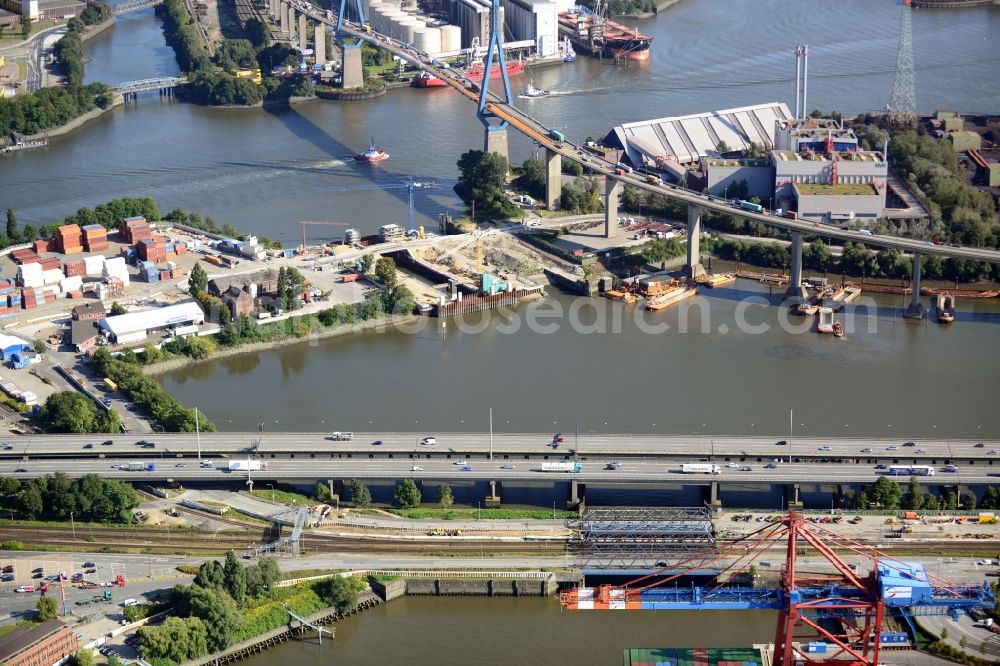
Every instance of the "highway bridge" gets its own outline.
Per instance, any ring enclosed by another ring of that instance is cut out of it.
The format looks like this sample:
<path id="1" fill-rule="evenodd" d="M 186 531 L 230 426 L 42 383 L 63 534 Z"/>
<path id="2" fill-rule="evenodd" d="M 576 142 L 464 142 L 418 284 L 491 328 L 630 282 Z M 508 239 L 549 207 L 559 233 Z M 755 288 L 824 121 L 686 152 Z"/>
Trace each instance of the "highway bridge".
<path id="1" fill-rule="evenodd" d="M 802 234 L 816 234 L 844 241 L 863 241 L 867 246 L 896 249 L 913 255 L 913 296 L 905 316 L 922 319 L 925 309 L 920 300 L 920 262 L 923 254 L 996 263 L 1000 263 L 1000 251 L 982 248 L 936 245 L 931 242 L 886 235 L 861 235 L 857 232 L 823 224 L 742 210 L 734 207 L 726 200 L 686 189 L 682 186 L 649 182 L 643 173 L 616 173 L 615 164 L 586 153 L 581 146 L 555 137 L 549 128 L 494 94 L 488 93 L 484 104 L 485 111 L 522 132 L 546 150 L 547 193 L 546 202 L 549 208 L 557 206 L 561 190 L 561 159 L 567 159 L 605 177 L 605 235 L 611 237 L 618 233 L 618 199 L 623 183 L 688 205 L 688 255 L 687 270 L 692 277 L 705 272 L 700 263 L 699 243 L 702 212 L 707 210 L 736 216 L 790 232 L 792 237 L 792 265 L 788 294 L 798 299 L 806 296 L 802 284 Z M 427 54 L 350 21 L 343 20 L 338 32 L 387 50 L 401 59 L 439 78 L 473 102 L 479 103 L 481 86 L 488 80 L 491 62 L 484 69 L 484 81 L 471 81 L 450 68 L 441 66 Z M 337 28 L 337 16 L 304 0 L 270 0 L 270 10 L 283 27 L 297 27 L 304 35 L 307 20 L 314 22 L 318 30 L 325 26 Z M 361 74 L 348 71 L 353 67 L 361 70 L 360 57 L 347 61 L 345 54 L 344 80 L 357 79 Z M 487 148 L 498 133 L 495 126 L 487 129 Z M 346 3 L 342 0 L 341 13 Z M 505 137 L 499 144 L 506 145 Z"/>

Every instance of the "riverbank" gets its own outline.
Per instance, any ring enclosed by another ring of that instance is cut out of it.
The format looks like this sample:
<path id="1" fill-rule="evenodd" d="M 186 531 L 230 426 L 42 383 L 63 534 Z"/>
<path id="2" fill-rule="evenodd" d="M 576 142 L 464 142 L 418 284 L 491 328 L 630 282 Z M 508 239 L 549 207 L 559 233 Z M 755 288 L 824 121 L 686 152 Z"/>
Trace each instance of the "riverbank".
<path id="1" fill-rule="evenodd" d="M 250 343 L 236 347 L 222 347 L 203 360 L 184 356 L 175 356 L 158 363 L 144 367 L 144 372 L 149 376 L 155 376 L 192 365 L 247 354 L 251 354 L 304 344 L 310 344 L 319 340 L 351 335 L 396 326 L 405 326 L 420 319 L 418 315 L 398 315 L 396 316 L 336 326 L 312 332 L 306 337 L 289 337 L 266 341 Z"/>
<path id="2" fill-rule="evenodd" d="M 655 17 L 661 12 L 680 2 L 682 0 L 663 0 L 655 6 L 651 12 L 642 12 L 635 14 L 628 14 L 614 15 L 614 18 L 637 19 L 646 19 Z"/>
<path id="3" fill-rule="evenodd" d="M 92 121 L 112 111 L 116 108 L 123 105 L 124 101 L 122 96 L 116 94 L 112 102 L 108 107 L 103 109 L 98 107 L 86 112 L 64 124 L 33 135 L 24 136 L 22 140 L 26 142 L 35 141 L 39 141 L 65 135 L 70 133 Z"/>
<path id="4" fill-rule="evenodd" d="M 912 0 L 911 4 L 913 8 L 942 9 L 979 7 L 990 6 L 1000 6 L 1000 0 Z"/>

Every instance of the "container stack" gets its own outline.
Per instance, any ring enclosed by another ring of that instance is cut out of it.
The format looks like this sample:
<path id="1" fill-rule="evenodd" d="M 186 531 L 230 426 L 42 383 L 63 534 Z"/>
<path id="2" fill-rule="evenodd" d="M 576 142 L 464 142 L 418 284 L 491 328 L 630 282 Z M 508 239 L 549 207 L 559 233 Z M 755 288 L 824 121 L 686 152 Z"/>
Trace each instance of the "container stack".
<path id="1" fill-rule="evenodd" d="M 123 288 L 129 284 L 129 276 L 124 257 L 116 257 L 105 260 L 102 276 L 106 283 L 109 278 L 115 278 L 121 282 Z"/>
<path id="2" fill-rule="evenodd" d="M 61 292 L 66 293 L 82 290 L 82 276 L 75 276 L 73 277 L 65 277 L 60 280 L 59 287 Z"/>
<path id="3" fill-rule="evenodd" d="M 84 246 L 88 252 L 103 252 L 108 250 L 109 246 L 107 236 L 107 230 L 102 225 L 96 224 L 83 226 L 83 234 Z"/>
<path id="4" fill-rule="evenodd" d="M 125 286 L 121 279 L 114 277 L 106 277 L 105 282 L 98 285 L 98 297 L 102 300 L 108 300 L 123 296 L 125 293 Z"/>
<path id="5" fill-rule="evenodd" d="M 17 265 L 31 264 L 40 261 L 40 258 L 36 252 L 26 248 L 11 251 L 11 256 Z"/>
<path id="6" fill-rule="evenodd" d="M 34 263 L 22 264 L 18 269 L 17 282 L 23 287 L 31 289 L 43 286 L 43 271 L 40 262 L 32 262 Z"/>
<path id="7" fill-rule="evenodd" d="M 57 234 L 56 238 L 59 249 L 65 254 L 74 254 L 83 252 L 83 233 L 79 225 L 73 224 L 60 226 L 57 230 Z"/>
<path id="8" fill-rule="evenodd" d="M 120 226 L 120 233 L 125 237 L 127 244 L 135 244 L 144 239 L 152 238 L 152 232 L 148 223 L 144 217 L 140 216 L 124 219 Z"/>
<path id="9" fill-rule="evenodd" d="M 39 239 L 34 241 L 33 245 L 35 254 L 41 254 L 49 252 L 53 252 L 56 250 L 54 241 L 47 239 Z M 28 251 L 27 249 L 22 251 Z"/>
<path id="10" fill-rule="evenodd" d="M 70 277 L 83 276 L 87 274 L 86 267 L 86 262 L 83 258 L 78 260 L 69 261 L 64 264 L 64 273 L 66 277 Z"/>
<path id="11" fill-rule="evenodd" d="M 62 271 L 58 269 L 52 269 L 50 270 L 43 270 L 42 275 L 42 280 L 43 286 L 56 285 L 65 277 Z"/>
<path id="12" fill-rule="evenodd" d="M 166 259 L 166 244 L 162 236 L 154 236 L 154 237 L 143 239 L 137 245 L 139 257 L 143 262 L 163 263 Z"/>
<path id="13" fill-rule="evenodd" d="M 37 305 L 37 297 L 35 289 L 26 288 L 22 290 L 22 307 L 25 309 L 34 309 Z"/>
<path id="14" fill-rule="evenodd" d="M 84 258 L 85 266 L 85 275 L 91 277 L 101 276 L 105 261 L 105 257 L 102 255 L 95 255 Z"/>
<path id="15" fill-rule="evenodd" d="M 185 243 L 175 243 L 175 253 L 178 255 L 185 255 L 188 251 L 188 245 Z"/>
<path id="16" fill-rule="evenodd" d="M 49 257 L 40 260 L 39 262 L 43 271 L 53 270 L 57 270 L 61 271 L 61 264 L 60 260 L 56 257 Z"/>
<path id="17" fill-rule="evenodd" d="M 142 275 L 146 282 L 153 283 L 160 281 L 160 274 L 153 261 L 142 261 L 140 264 L 140 274 Z"/>
<path id="18" fill-rule="evenodd" d="M 21 297 L 15 285 L 8 280 L 0 280 L 0 308 L 7 307 L 19 310 L 21 309 Z"/>

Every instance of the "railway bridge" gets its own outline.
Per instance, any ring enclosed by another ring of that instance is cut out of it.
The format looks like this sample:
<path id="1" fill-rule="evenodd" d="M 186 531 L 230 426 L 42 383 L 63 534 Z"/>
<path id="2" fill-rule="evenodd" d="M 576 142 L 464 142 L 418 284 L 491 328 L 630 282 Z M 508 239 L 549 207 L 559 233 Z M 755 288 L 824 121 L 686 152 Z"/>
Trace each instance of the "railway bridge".
<path id="1" fill-rule="evenodd" d="M 120 4 L 112 8 L 113 15 L 118 16 L 162 4 L 163 0 L 136 0 L 136 1 Z"/>

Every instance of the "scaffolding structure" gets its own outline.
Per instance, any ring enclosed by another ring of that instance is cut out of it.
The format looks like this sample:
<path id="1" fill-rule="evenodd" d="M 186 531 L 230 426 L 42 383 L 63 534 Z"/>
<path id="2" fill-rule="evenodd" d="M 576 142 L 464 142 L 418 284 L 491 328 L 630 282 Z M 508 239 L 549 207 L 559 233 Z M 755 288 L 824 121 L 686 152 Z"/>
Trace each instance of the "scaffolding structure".
<path id="1" fill-rule="evenodd" d="M 302 532 L 309 518 L 308 509 L 302 508 L 297 510 L 293 509 L 275 514 L 269 517 L 276 525 L 292 525 L 293 529 L 291 534 L 287 537 L 278 539 L 270 543 L 250 549 L 243 554 L 245 558 L 255 558 L 269 552 L 283 553 L 297 558 L 301 553 Z M 290 521 L 282 517 L 287 514 L 295 512 L 294 520 Z"/>
<path id="2" fill-rule="evenodd" d="M 575 548 L 584 568 L 599 569 L 626 568 L 648 568 L 658 566 L 668 566 L 668 562 L 689 558 L 701 552 L 709 553 L 715 548 L 715 532 L 710 510 L 705 507 L 594 507 L 586 510 L 578 520 L 569 521 L 568 526 L 579 533 L 579 541 Z"/>

